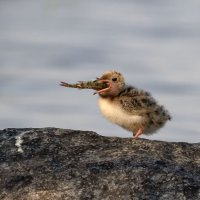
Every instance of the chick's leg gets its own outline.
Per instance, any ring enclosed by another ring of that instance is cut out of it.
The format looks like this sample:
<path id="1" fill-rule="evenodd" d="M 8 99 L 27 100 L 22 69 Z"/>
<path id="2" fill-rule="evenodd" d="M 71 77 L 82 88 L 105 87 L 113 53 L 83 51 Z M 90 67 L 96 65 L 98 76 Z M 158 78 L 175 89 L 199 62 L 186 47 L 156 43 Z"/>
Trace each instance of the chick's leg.
<path id="1" fill-rule="evenodd" d="M 137 132 L 133 137 L 135 140 L 139 138 L 138 137 L 142 134 L 142 129 L 140 127 Z"/>

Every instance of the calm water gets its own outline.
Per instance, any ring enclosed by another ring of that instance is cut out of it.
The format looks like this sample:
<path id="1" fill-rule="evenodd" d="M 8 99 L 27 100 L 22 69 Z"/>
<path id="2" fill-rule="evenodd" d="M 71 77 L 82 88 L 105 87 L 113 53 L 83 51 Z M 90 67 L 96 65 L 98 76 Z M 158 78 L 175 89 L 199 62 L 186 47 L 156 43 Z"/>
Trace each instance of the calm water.
<path id="1" fill-rule="evenodd" d="M 92 91 L 68 89 L 57 86 L 60 80 L 75 82 L 79 80 L 91 80 L 106 70 L 115 69 L 123 73 L 126 78 L 127 83 L 150 91 L 160 103 L 165 105 L 174 118 L 158 133 L 146 138 L 152 139 L 172 141 L 200 142 L 200 77 L 200 1 L 175 0 L 163 1 L 158 0 L 112 1 L 103 0 L 83 1 L 40 0 L 30 1 L 25 0 L 11 1 L 2 0 L 0 4 L 0 115 L 0 128 L 15 127 L 56 127 L 97 131 L 100 135 L 128 137 L 132 134 L 112 124 L 102 118 L 97 107 L 97 96 L 93 96 Z"/>

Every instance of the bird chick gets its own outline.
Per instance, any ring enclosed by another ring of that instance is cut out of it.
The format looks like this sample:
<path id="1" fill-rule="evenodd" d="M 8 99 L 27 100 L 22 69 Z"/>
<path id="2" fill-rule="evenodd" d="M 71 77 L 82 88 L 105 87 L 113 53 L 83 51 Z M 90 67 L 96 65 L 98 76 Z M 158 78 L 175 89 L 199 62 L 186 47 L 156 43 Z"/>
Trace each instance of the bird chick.
<path id="1" fill-rule="evenodd" d="M 99 95 L 99 106 L 100 110 L 104 117 L 113 123 L 118 125 L 127 130 L 132 132 L 135 140 L 142 134 L 151 134 L 156 132 L 159 128 L 163 127 L 167 120 L 171 120 L 171 117 L 167 110 L 161 105 L 159 105 L 149 92 L 130 86 L 126 85 L 124 78 L 121 73 L 114 71 L 107 71 L 99 78 L 96 80 L 102 83 L 106 83 L 109 87 L 96 91 Z"/>

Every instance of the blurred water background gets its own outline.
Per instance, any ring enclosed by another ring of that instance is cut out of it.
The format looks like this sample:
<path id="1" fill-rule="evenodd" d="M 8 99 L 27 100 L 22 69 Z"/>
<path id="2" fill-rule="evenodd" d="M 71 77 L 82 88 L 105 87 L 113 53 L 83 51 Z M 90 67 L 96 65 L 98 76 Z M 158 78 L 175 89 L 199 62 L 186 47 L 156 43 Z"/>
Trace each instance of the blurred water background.
<path id="1" fill-rule="evenodd" d="M 114 69 L 120 71 L 125 76 L 128 83 L 151 92 L 158 101 L 166 106 L 173 116 L 173 120 L 157 133 L 145 138 L 160 140 L 173 141 L 200 142 L 200 91 L 200 1 L 174 0 L 163 1 L 157 0 L 125 0 L 121 1 L 117 0 L 95 0 L 91 1 L 87 0 L 1 0 L 0 5 L 0 129 L 11 127 L 54 127 L 87 130 L 95 131 L 102 135 L 109 136 L 130 137 L 131 133 L 109 123 L 100 115 L 97 105 L 97 96 L 92 96 L 92 91 L 84 90 L 68 89 L 58 86 L 60 80 L 74 83 L 79 80 L 93 80 L 107 69 Z"/>

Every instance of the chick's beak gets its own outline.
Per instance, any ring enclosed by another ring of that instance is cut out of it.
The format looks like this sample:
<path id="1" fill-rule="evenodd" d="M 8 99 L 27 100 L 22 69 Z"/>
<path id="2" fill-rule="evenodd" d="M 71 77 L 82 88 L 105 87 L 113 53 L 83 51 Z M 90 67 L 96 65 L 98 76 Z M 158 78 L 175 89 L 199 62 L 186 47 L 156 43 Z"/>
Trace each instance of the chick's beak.
<path id="1" fill-rule="evenodd" d="M 111 82 L 110 81 L 105 79 L 97 78 L 96 80 L 100 83 L 105 83 L 109 86 L 105 88 L 97 91 L 97 93 L 105 92 L 109 90 L 111 87 Z"/>

